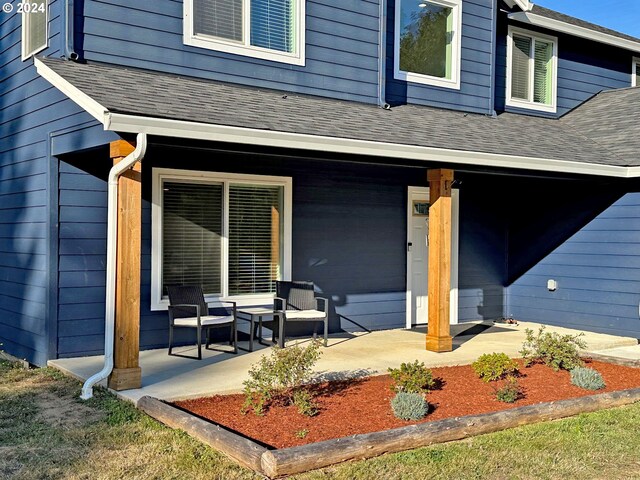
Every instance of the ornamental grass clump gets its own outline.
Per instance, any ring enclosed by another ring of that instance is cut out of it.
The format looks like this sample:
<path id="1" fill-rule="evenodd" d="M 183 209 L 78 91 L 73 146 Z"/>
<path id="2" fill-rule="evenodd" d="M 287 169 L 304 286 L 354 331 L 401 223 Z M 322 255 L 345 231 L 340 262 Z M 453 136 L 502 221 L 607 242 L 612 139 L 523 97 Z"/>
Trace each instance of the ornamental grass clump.
<path id="1" fill-rule="evenodd" d="M 579 351 L 586 348 L 586 342 L 580 338 L 584 334 L 574 335 L 545 332 L 545 327 L 541 326 L 536 336 L 531 329 L 525 329 L 526 339 L 520 351 L 526 366 L 536 363 L 542 363 L 557 371 L 561 369 L 566 370 L 570 370 L 584 365 L 580 358 Z"/>
<path id="2" fill-rule="evenodd" d="M 501 380 L 518 373 L 518 364 L 505 353 L 493 353 L 489 354 L 484 354 L 477 359 L 472 365 L 474 371 L 485 383 Z"/>
<path id="3" fill-rule="evenodd" d="M 591 368 L 585 367 L 576 367 L 570 371 L 571 383 L 581 388 L 589 390 L 599 390 L 605 388 L 606 384 L 601 374 L 597 371 Z"/>
<path id="4" fill-rule="evenodd" d="M 413 392 L 398 392 L 391 401 L 391 405 L 394 415 L 398 418 L 404 420 L 419 420 L 423 418 L 427 415 L 429 409 L 429 405 L 422 394 Z"/>
<path id="5" fill-rule="evenodd" d="M 435 387 L 436 383 L 431 370 L 425 367 L 424 363 L 416 361 L 412 363 L 402 363 L 400 367 L 396 369 L 392 368 L 387 369 L 394 383 L 391 387 L 392 391 L 396 392 L 426 394 Z"/>
<path id="6" fill-rule="evenodd" d="M 308 416 L 314 416 L 318 411 L 311 392 L 304 387 L 313 377 L 312 369 L 321 354 L 319 341 L 315 341 L 304 348 L 297 345 L 285 348 L 273 347 L 270 357 L 262 356 L 258 363 L 250 367 L 249 374 L 249 379 L 243 382 L 245 399 L 242 409 L 242 413 L 246 413 L 251 409 L 258 415 L 263 415 L 271 404 L 296 405 L 301 413 Z"/>

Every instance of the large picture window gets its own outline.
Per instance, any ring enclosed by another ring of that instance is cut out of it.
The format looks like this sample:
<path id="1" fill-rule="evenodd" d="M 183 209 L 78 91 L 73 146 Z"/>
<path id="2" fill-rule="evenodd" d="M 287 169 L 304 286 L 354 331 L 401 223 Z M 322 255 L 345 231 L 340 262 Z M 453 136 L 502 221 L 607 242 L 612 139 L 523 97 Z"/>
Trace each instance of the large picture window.
<path id="1" fill-rule="evenodd" d="M 516 29 L 510 27 L 508 36 L 507 91 L 507 105 L 550 112 L 556 112 L 557 57 L 557 39 Z"/>
<path id="2" fill-rule="evenodd" d="M 290 179 L 278 177 L 251 176 L 159 169 L 154 169 L 152 260 L 152 309 L 162 308 L 166 303 L 167 285 L 200 285 L 209 301 L 221 298 L 246 299 L 248 303 L 260 303 L 271 299 L 275 290 L 275 281 L 289 276 L 291 249 Z"/>
<path id="3" fill-rule="evenodd" d="M 459 88 L 461 17 L 461 0 L 397 0 L 395 16 L 395 77 L 402 80 L 452 88 Z"/>
<path id="4" fill-rule="evenodd" d="M 184 0 L 184 40 L 186 44 L 237 54 L 300 65 L 304 65 L 304 32 L 305 4 L 304 0 Z"/>
<path id="5" fill-rule="evenodd" d="M 48 9 L 47 0 L 35 0 L 37 1 L 24 2 L 19 4 L 22 12 L 22 59 L 25 60 L 46 48 L 48 39 Z"/>

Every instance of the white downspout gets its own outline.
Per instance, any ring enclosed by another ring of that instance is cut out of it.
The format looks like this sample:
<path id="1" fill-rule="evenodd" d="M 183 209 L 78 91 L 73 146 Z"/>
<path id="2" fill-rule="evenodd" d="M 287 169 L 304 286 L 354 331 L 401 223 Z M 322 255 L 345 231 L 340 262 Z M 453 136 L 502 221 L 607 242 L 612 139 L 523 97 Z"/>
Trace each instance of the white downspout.
<path id="1" fill-rule="evenodd" d="M 117 260 L 116 256 L 118 219 L 118 181 L 121 175 L 133 167 L 136 162 L 143 160 L 147 146 L 147 135 L 140 132 L 137 136 L 135 150 L 110 169 L 108 180 L 108 210 L 107 243 L 106 287 L 105 332 L 104 363 L 102 370 L 87 379 L 83 386 L 80 398 L 86 400 L 92 398 L 94 385 L 109 376 L 113 368 L 115 316 L 116 272 Z"/>

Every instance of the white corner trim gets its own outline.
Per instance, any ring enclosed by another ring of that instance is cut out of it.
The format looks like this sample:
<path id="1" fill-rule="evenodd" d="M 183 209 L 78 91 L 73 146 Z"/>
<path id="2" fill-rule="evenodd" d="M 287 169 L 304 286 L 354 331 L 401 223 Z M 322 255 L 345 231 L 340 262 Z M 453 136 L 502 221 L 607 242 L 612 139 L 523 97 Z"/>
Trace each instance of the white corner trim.
<path id="1" fill-rule="evenodd" d="M 640 76 L 640 57 L 633 57 L 632 62 L 632 71 L 631 86 L 634 87 L 640 87 L 637 83 L 638 76 Z"/>
<path id="2" fill-rule="evenodd" d="M 55 87 L 95 118 L 95 119 L 104 124 L 106 115 L 109 110 L 103 106 L 62 77 L 47 66 L 39 59 L 34 57 L 34 64 L 38 74 L 51 83 Z"/>
<path id="3" fill-rule="evenodd" d="M 428 162 L 440 162 L 464 165 L 479 165 L 483 166 L 618 177 L 626 177 L 626 167 L 580 163 L 571 161 L 447 149 L 323 136 L 282 132 L 173 120 L 110 113 L 105 116 L 104 129 L 127 133 L 144 133 L 161 136 L 216 141 L 252 145 L 310 150 L 382 157 L 409 159 Z"/>
<path id="4" fill-rule="evenodd" d="M 509 14 L 509 19 L 556 31 L 610 45 L 640 53 L 640 42 L 636 42 L 628 39 L 618 37 L 579 26 L 541 16 L 528 12 L 519 12 Z"/>

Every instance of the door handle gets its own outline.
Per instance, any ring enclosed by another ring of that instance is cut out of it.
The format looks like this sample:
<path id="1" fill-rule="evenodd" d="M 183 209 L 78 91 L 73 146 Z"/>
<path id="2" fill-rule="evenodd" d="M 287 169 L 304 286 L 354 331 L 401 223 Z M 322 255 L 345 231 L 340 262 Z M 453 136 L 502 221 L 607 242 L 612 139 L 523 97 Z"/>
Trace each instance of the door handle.
<path id="1" fill-rule="evenodd" d="M 411 252 L 412 250 L 412 246 L 413 246 L 412 242 L 408 242 L 407 245 L 407 251 Z"/>

